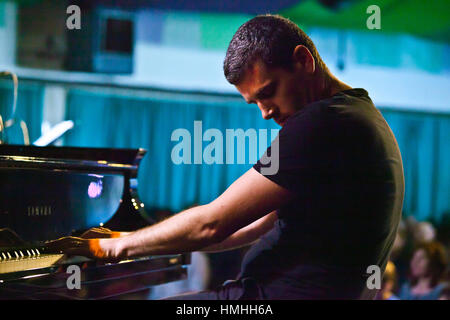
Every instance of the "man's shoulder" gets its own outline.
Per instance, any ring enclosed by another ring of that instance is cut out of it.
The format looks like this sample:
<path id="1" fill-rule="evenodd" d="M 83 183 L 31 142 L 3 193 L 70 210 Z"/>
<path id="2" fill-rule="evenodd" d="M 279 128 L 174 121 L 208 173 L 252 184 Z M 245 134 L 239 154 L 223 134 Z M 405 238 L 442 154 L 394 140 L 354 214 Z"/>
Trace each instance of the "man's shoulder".
<path id="1" fill-rule="evenodd" d="M 337 129 L 342 126 L 356 126 L 361 128 L 371 126 L 381 115 L 374 105 L 366 90 L 362 89 L 352 89 L 339 92 L 331 97 L 313 102 L 307 105 L 288 118 L 282 130 L 290 133 L 298 131 L 302 132 L 304 131 L 328 128 L 332 127 Z"/>
<path id="2" fill-rule="evenodd" d="M 366 90 L 359 88 L 346 90 L 337 93 L 331 97 L 313 102 L 303 107 L 288 119 L 289 122 L 298 121 L 305 118 L 317 117 L 318 121 L 321 117 L 319 116 L 338 117 L 344 113 L 347 115 L 350 113 L 363 113 L 369 110 L 372 111 L 375 107 Z"/>

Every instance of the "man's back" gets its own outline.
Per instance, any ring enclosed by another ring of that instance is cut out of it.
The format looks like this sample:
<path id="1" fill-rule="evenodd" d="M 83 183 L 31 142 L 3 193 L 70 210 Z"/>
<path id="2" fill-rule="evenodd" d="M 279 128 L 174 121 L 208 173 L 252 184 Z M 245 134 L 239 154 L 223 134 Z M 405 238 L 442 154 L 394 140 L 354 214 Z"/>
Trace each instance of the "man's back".
<path id="1" fill-rule="evenodd" d="M 367 270 L 368 265 L 378 265 L 383 271 L 387 261 L 401 216 L 404 188 L 402 161 L 396 141 L 388 125 L 363 89 L 354 89 L 341 92 L 330 98 L 310 104 L 291 116 L 279 132 L 279 172 L 266 177 L 292 192 L 295 196 L 292 202 L 278 210 L 278 221 L 275 227 L 250 249 L 243 261 L 240 278 L 254 278 L 262 287 L 266 298 L 359 298 L 366 286 Z M 263 166 L 259 161 L 254 167 L 259 171 Z"/>

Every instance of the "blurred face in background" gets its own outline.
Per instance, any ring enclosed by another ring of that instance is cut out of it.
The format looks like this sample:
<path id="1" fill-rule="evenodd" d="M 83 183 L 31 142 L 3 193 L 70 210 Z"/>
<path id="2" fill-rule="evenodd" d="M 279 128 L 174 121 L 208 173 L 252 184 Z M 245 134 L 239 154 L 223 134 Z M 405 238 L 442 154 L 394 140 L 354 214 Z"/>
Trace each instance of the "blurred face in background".
<path id="1" fill-rule="evenodd" d="M 424 249 L 418 249 L 420 250 L 416 250 L 412 258 L 410 265 L 411 275 L 416 278 L 419 278 L 424 277 L 428 275 L 429 259 Z"/>
<path id="2" fill-rule="evenodd" d="M 413 230 L 413 236 L 415 243 L 422 243 L 432 241 L 435 239 L 436 232 L 432 224 L 428 222 L 421 222 L 416 224 Z"/>

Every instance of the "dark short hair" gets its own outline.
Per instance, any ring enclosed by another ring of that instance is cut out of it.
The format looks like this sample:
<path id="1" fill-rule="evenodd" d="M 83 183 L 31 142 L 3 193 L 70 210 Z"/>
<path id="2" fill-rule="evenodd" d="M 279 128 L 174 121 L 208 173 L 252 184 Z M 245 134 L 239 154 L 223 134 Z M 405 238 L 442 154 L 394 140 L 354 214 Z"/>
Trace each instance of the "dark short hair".
<path id="1" fill-rule="evenodd" d="M 248 21 L 239 27 L 229 44 L 224 62 L 224 73 L 227 80 L 232 84 L 238 84 L 245 72 L 257 59 L 261 59 L 267 66 L 274 67 L 283 67 L 289 69 L 292 65 L 292 57 L 293 51 L 297 45 L 303 45 L 310 51 L 315 60 L 316 65 L 322 68 L 326 68 L 312 40 L 294 23 L 287 19 L 277 15 L 260 15 Z"/>

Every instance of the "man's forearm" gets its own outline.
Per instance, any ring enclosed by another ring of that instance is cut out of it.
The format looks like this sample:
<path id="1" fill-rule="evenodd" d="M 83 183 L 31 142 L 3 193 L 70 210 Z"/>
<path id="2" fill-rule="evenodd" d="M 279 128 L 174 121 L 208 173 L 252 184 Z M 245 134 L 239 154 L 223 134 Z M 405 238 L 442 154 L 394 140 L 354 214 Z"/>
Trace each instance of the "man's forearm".
<path id="1" fill-rule="evenodd" d="M 99 245 L 104 250 L 108 252 L 108 255 L 124 258 L 138 256 L 165 254 L 172 254 L 195 251 L 217 242 L 217 237 L 215 233 L 215 227 L 213 222 L 204 221 L 204 217 L 208 216 L 204 211 L 209 209 L 207 205 L 189 209 L 159 223 L 136 231 L 114 239 L 100 239 Z"/>
<path id="2" fill-rule="evenodd" d="M 218 252 L 236 249 L 245 246 L 250 245 L 254 243 L 263 235 L 273 228 L 274 223 L 277 219 L 276 211 L 274 211 L 269 214 L 261 218 L 249 225 L 237 231 L 221 242 L 217 243 L 201 249 L 202 252 Z"/>
<path id="3" fill-rule="evenodd" d="M 213 244 L 201 249 L 200 251 L 208 253 L 220 252 L 237 249 L 245 246 L 250 245 L 258 240 L 258 238 L 254 239 L 254 238 L 249 239 L 244 233 L 244 231 L 240 230 L 235 233 L 223 241 L 219 243 Z"/>
<path id="4" fill-rule="evenodd" d="M 157 224 L 131 233 L 131 234 L 115 238 L 92 238 L 86 239 L 75 237 L 64 237 L 47 243 L 48 250 L 109 260 L 113 260 L 131 257 L 150 255 L 172 254 L 196 251 L 221 242 L 234 233 L 248 226 L 277 208 L 292 200 L 293 194 L 260 174 L 255 169 L 251 168 L 231 185 L 222 195 L 209 204 L 189 209 Z"/>

